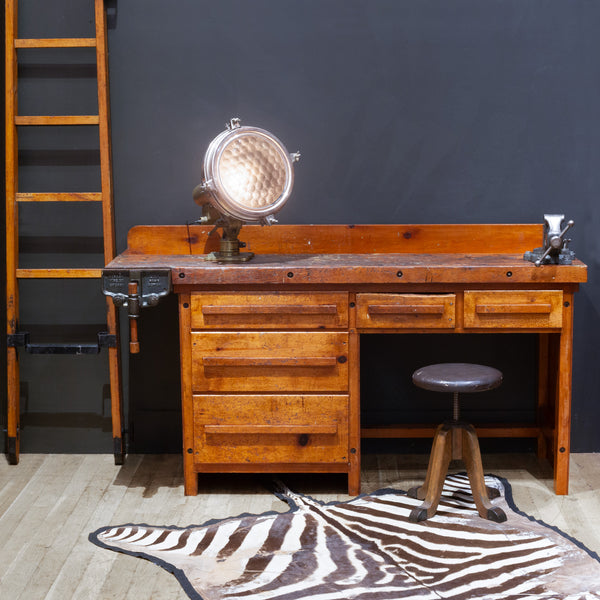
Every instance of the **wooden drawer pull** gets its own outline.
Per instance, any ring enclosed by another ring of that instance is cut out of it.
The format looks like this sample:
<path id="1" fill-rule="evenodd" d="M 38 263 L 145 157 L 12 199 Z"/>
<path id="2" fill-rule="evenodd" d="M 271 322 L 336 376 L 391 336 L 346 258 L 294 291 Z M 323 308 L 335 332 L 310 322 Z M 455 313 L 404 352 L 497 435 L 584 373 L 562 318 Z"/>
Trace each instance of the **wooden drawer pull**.
<path id="1" fill-rule="evenodd" d="M 202 307 L 202 313 L 206 315 L 236 315 L 269 314 L 293 314 L 297 315 L 332 314 L 337 314 L 337 305 L 254 305 L 242 306 L 238 305 L 230 306 L 207 305 Z"/>
<path id="2" fill-rule="evenodd" d="M 336 424 L 328 425 L 257 425 L 243 424 L 237 425 L 232 424 L 222 425 L 204 425 L 205 434 L 274 434 L 278 435 L 287 434 L 315 434 L 336 434 L 338 429 Z"/>
<path id="3" fill-rule="evenodd" d="M 437 314 L 442 315 L 444 312 L 444 305 L 388 305 L 368 305 L 368 312 L 371 314 L 391 315 L 396 314 L 400 315 L 409 314 Z"/>
<path id="4" fill-rule="evenodd" d="M 336 365 L 339 360 L 335 357 L 234 357 L 212 357 L 208 356 L 202 358 L 204 367 L 332 367 Z"/>
<path id="5" fill-rule="evenodd" d="M 492 304 L 476 305 L 475 310 L 476 314 L 550 314 L 552 310 L 552 304 L 539 304 L 529 303 L 527 304 Z"/>

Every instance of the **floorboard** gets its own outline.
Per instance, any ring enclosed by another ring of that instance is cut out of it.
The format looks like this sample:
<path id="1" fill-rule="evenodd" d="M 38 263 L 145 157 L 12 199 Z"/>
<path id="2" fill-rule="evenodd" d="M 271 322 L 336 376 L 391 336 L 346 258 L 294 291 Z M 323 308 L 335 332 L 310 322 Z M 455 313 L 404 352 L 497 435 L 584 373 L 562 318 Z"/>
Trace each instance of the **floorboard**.
<path id="1" fill-rule="evenodd" d="M 174 577 L 149 562 L 97 548 L 88 541 L 88 534 L 102 526 L 132 522 L 185 526 L 236 515 L 245 512 L 286 511 L 288 506 L 270 492 L 266 476 L 250 475 L 205 475 L 200 478 L 200 494 L 195 497 L 184 497 L 181 458 L 177 455 L 136 455 L 128 457 L 124 466 L 115 467 L 112 455 L 58 455 L 24 454 L 16 467 L 0 462 L 0 598 L 31 600 L 135 600 L 183 600 L 187 597 Z M 561 497 L 554 494 L 551 468 L 533 455 L 515 454 L 491 454 L 483 457 L 486 471 L 506 478 L 511 484 L 516 505 L 526 513 L 561 529 L 595 552 L 600 554 L 600 454 L 571 454 L 570 495 Z M 365 455 L 363 459 L 363 493 L 389 487 L 405 490 L 423 480 L 427 460 L 426 455 Z M 345 477 L 338 475 L 297 475 L 282 476 L 288 486 L 323 501 L 347 500 Z"/>

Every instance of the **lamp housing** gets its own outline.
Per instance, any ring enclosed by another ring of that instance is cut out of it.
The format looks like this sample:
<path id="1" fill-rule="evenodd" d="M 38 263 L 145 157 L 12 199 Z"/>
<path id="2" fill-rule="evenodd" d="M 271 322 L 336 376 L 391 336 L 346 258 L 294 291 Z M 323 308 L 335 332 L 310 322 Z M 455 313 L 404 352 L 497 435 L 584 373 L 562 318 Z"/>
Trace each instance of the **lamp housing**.
<path id="1" fill-rule="evenodd" d="M 277 221 L 274 216 L 284 205 L 290 196 L 293 187 L 294 175 L 293 163 L 299 161 L 300 153 L 289 154 L 285 147 L 274 135 L 257 127 L 242 126 L 239 118 L 232 118 L 226 126 L 226 130 L 213 139 L 205 154 L 203 164 L 203 182 L 194 189 L 193 195 L 195 202 L 203 207 L 203 215 L 198 222 L 224 228 L 220 252 L 209 255 L 208 259 L 229 262 L 239 262 L 253 258 L 251 253 L 238 253 L 243 244 L 236 239 L 243 222 L 258 222 L 267 226 Z"/>

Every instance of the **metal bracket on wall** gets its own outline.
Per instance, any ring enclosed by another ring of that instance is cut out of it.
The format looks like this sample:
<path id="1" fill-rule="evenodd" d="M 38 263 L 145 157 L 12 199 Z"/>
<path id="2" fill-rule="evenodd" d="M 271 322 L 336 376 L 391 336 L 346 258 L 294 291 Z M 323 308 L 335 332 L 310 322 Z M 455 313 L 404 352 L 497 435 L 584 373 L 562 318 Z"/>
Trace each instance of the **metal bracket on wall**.
<path id="1" fill-rule="evenodd" d="M 140 270 L 114 269 L 103 269 L 102 274 L 102 288 L 105 295 L 111 297 L 116 307 L 127 307 L 130 326 L 130 353 L 139 353 L 140 349 L 137 332 L 137 321 L 139 317 L 141 308 L 156 306 L 162 297 L 167 296 L 172 291 L 171 274 L 171 269 L 161 269 L 144 271 Z"/>
<path id="2" fill-rule="evenodd" d="M 18 332 L 7 336 L 7 347 L 24 348 L 27 353 L 36 354 L 71 355 L 99 354 L 103 347 L 110 348 L 117 348 L 117 336 L 104 332 L 97 333 L 97 343 L 31 343 L 29 340 L 30 336 L 29 332 Z"/>

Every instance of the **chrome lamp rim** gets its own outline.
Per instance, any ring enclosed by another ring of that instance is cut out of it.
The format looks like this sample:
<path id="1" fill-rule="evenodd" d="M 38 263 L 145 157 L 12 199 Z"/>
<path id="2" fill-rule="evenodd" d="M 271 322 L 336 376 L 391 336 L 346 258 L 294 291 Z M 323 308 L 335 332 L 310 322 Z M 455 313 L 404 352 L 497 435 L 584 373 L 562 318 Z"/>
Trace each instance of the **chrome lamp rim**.
<path id="1" fill-rule="evenodd" d="M 293 162 L 297 159 L 297 155 L 290 155 L 280 140 L 272 134 L 263 129 L 256 127 L 239 125 L 239 120 L 232 119 L 230 128 L 224 131 L 214 138 L 206 151 L 203 163 L 204 182 L 202 187 L 205 192 L 209 192 L 211 202 L 217 210 L 232 218 L 254 222 L 268 221 L 268 217 L 279 211 L 287 201 L 292 191 L 294 180 Z M 234 145 L 242 142 L 243 138 L 259 139 L 269 146 L 270 151 L 274 152 L 285 173 L 281 191 L 274 200 L 269 201 L 260 206 L 252 206 L 234 196 L 223 175 L 221 166 L 225 155 Z"/>

